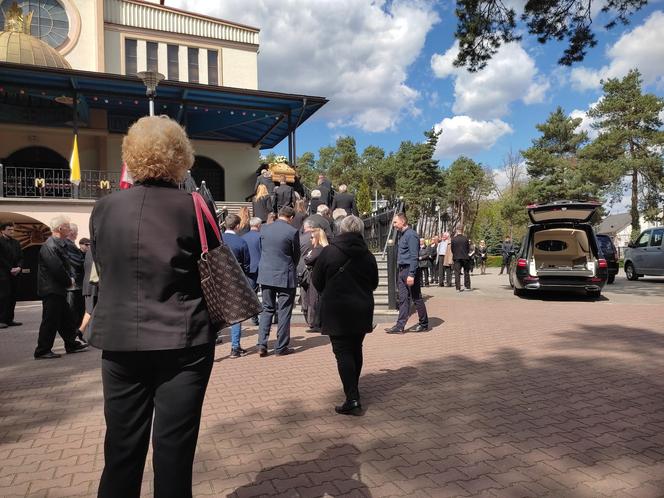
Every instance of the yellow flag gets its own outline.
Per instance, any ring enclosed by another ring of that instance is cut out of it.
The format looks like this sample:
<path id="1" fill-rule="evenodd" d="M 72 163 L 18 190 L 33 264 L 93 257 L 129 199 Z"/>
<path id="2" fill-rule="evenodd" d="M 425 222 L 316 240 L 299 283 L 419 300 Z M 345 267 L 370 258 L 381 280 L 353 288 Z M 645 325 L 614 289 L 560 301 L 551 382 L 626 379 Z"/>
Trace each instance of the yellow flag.
<path id="1" fill-rule="evenodd" d="M 81 181 L 81 175 L 79 157 L 77 141 L 77 135 L 74 135 L 74 141 L 73 148 L 70 161 L 70 182 L 78 186 Z"/>

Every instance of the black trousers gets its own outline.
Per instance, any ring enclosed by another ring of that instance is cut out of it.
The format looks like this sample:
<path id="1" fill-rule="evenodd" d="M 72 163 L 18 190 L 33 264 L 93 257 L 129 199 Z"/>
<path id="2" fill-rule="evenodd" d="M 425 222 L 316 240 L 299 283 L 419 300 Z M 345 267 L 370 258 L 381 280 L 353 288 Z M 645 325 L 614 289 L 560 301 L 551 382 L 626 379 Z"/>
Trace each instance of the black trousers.
<path id="1" fill-rule="evenodd" d="M 14 321 L 15 313 L 16 299 L 18 284 L 18 277 L 14 277 L 8 274 L 8 280 L 3 280 L 0 285 L 7 285 L 7 289 L 5 289 L 5 295 L 0 298 L 0 323 L 9 324 Z"/>
<path id="2" fill-rule="evenodd" d="M 437 283 L 439 279 L 439 268 L 438 264 L 434 261 L 431 261 L 429 265 L 430 267 L 431 276 L 432 280 L 433 283 Z"/>
<path id="3" fill-rule="evenodd" d="M 502 274 L 504 269 L 508 273 L 509 271 L 509 267 L 511 260 L 511 256 L 503 256 L 502 259 L 501 265 L 500 274 Z"/>
<path id="4" fill-rule="evenodd" d="M 267 349 L 269 336 L 272 322 L 275 312 L 278 317 L 277 336 L 277 343 L 275 347 L 275 351 L 280 352 L 284 350 L 289 346 L 290 340 L 290 326 L 295 298 L 296 288 L 281 288 L 262 285 L 262 296 L 263 310 L 261 313 L 259 321 L 259 334 L 257 347 Z"/>
<path id="5" fill-rule="evenodd" d="M 461 288 L 461 270 L 463 267 L 464 284 L 465 289 L 471 289 L 471 281 L 470 277 L 471 265 L 471 259 L 462 259 L 460 260 L 454 260 L 455 284 L 457 291 Z"/>
<path id="6" fill-rule="evenodd" d="M 64 341 L 66 350 L 70 350 L 75 344 L 75 334 L 76 330 L 67 301 L 65 296 L 52 294 L 42 298 L 43 309 L 42 312 L 42 319 L 39 330 L 38 342 L 34 353 L 35 357 L 49 352 L 53 346 L 56 334 L 57 332 Z"/>
<path id="7" fill-rule="evenodd" d="M 347 401 L 354 400 L 360 401 L 359 384 L 359 380 L 363 363 L 362 344 L 366 334 L 358 334 L 349 336 L 330 336 L 333 351 L 336 358 L 339 375 L 341 380 Z"/>
<path id="8" fill-rule="evenodd" d="M 438 262 L 439 270 L 439 286 L 447 285 L 449 288 L 452 284 L 452 266 L 448 265 L 443 265 L 443 258 L 442 255 Z"/>
<path id="9" fill-rule="evenodd" d="M 203 402 L 214 359 L 214 345 L 206 345 L 176 350 L 118 352 L 104 351 L 102 355 L 102 376 L 104 399 L 104 413 L 107 427 L 104 445 L 105 464 L 98 490 L 98 498 L 139 498 L 145 463 L 152 428 L 154 482 L 154 498 L 192 498 L 192 470 L 200 423 Z"/>
<path id="10" fill-rule="evenodd" d="M 407 287 L 406 280 L 409 275 L 409 269 L 407 265 L 399 269 L 398 288 L 398 299 L 399 313 L 396 325 L 399 329 L 404 329 L 410 314 L 411 298 L 415 306 L 418 314 L 419 324 L 428 328 L 428 316 L 425 304 L 421 292 L 421 279 L 422 277 L 420 269 L 417 270 L 414 285 Z"/>

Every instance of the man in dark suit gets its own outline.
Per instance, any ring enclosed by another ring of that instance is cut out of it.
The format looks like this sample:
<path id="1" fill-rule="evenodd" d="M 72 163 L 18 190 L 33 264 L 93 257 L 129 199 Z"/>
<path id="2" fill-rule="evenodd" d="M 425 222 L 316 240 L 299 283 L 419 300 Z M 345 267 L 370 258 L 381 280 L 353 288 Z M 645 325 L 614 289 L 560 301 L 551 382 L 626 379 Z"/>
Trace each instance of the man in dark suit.
<path id="1" fill-rule="evenodd" d="M 241 221 L 239 215 L 231 214 L 226 217 L 225 222 L 226 229 L 223 236 L 224 241 L 232 251 L 241 267 L 245 275 L 249 276 L 251 265 L 249 248 L 246 241 L 235 232 Z M 247 351 L 242 348 L 240 343 L 241 337 L 241 323 L 236 323 L 231 326 L 231 349 L 230 358 L 236 358 L 247 355 Z"/>
<path id="2" fill-rule="evenodd" d="M 501 254 L 502 258 L 501 267 L 499 274 L 503 274 L 503 270 L 509 273 L 509 267 L 512 256 L 514 252 L 514 246 L 511 240 L 511 236 L 506 236 L 504 240 L 501 244 Z"/>
<path id="3" fill-rule="evenodd" d="M 295 199 L 295 195 L 294 191 L 292 187 L 286 183 L 285 177 L 283 175 L 278 178 L 279 185 L 274 189 L 274 212 L 279 213 L 281 209 L 286 206 L 293 208 Z"/>
<path id="4" fill-rule="evenodd" d="M 456 235 L 452 238 L 451 245 L 452 253 L 454 264 L 455 280 L 455 284 L 457 291 L 470 290 L 471 288 L 470 272 L 471 268 L 470 254 L 470 241 L 463 233 L 463 227 L 459 226 L 456 230 Z M 463 269 L 464 281 L 464 288 L 461 287 L 461 269 Z"/>
<path id="5" fill-rule="evenodd" d="M 22 262 L 22 251 L 19 242 L 13 238 L 15 228 L 13 223 L 2 223 L 0 226 L 0 330 L 12 326 L 20 326 L 22 323 L 14 321 L 14 317 L 18 280 L 21 272 Z"/>
<path id="6" fill-rule="evenodd" d="M 317 189 L 322 193 L 320 198 L 323 204 L 329 206 L 332 204 L 334 197 L 334 193 L 331 182 L 323 175 L 319 175 L 318 180 L 318 184 Z"/>
<path id="7" fill-rule="evenodd" d="M 258 293 L 259 287 L 257 282 L 259 265 L 261 254 L 260 230 L 262 223 L 261 217 L 252 217 L 249 222 L 250 226 L 250 231 L 243 235 L 242 237 L 247 243 L 250 255 L 250 269 L 247 276 L 254 291 Z M 259 324 L 258 315 L 252 318 L 253 325 L 258 326 Z"/>
<path id="8" fill-rule="evenodd" d="M 335 195 L 333 202 L 332 200 L 331 210 L 333 211 L 338 208 L 345 210 L 347 214 L 358 215 L 355 196 L 353 194 L 347 193 L 347 186 L 343 184 L 339 186 L 339 193 Z"/>
<path id="9" fill-rule="evenodd" d="M 297 283 L 296 269 L 300 256 L 299 232 L 289 224 L 294 215 L 294 210 L 287 206 L 280 209 L 278 220 L 261 228 L 261 256 L 258 272 L 258 281 L 262 289 L 263 310 L 260 317 L 259 337 L 257 347 L 261 357 L 267 356 L 268 339 L 275 310 L 278 316 L 277 343 L 274 353 L 279 356 L 289 354 L 294 351 L 289 347 L 290 337 L 290 325 Z"/>
<path id="10" fill-rule="evenodd" d="M 39 329 L 38 342 L 34 354 L 35 359 L 52 359 L 62 356 L 52 352 L 56 332 L 60 334 L 65 344 L 66 353 L 76 353 L 83 350 L 88 346 L 75 340 L 76 328 L 78 324 L 74 324 L 67 301 L 67 291 L 75 286 L 74 273 L 66 256 L 65 241 L 70 232 L 69 220 L 63 216 L 58 216 L 52 220 L 51 225 L 52 236 L 41 246 L 38 262 L 37 290 L 43 304 L 42 321 Z"/>
<path id="11" fill-rule="evenodd" d="M 260 184 L 264 184 L 267 188 L 271 196 L 275 188 L 275 185 L 272 179 L 271 174 L 267 169 L 262 169 L 256 180 L 254 190 L 254 194 L 255 194 Z"/>

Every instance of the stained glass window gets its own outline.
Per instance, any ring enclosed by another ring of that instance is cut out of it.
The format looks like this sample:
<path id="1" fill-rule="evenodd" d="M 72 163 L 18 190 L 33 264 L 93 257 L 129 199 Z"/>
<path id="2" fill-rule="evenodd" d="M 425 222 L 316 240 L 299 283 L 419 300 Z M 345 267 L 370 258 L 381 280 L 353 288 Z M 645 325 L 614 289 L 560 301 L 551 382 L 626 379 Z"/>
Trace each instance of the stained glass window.
<path id="1" fill-rule="evenodd" d="M 56 48 L 63 45 L 67 39 L 69 31 L 69 21 L 64 6 L 57 0 L 18 0 L 17 3 L 24 13 L 34 12 L 31 25 L 31 34 L 47 43 L 51 46 Z M 9 9 L 15 0 L 0 0 L 0 30 L 4 26 L 5 18 L 5 14 Z"/>

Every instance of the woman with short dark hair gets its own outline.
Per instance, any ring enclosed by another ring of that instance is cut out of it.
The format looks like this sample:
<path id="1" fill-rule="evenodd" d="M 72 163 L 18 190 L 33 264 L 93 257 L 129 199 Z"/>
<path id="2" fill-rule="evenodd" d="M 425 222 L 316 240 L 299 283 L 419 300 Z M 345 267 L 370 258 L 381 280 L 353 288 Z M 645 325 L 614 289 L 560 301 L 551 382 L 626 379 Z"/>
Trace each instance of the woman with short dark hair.
<path id="1" fill-rule="evenodd" d="M 359 380 L 363 362 L 362 346 L 365 335 L 373 330 L 374 292 L 378 285 L 378 270 L 375 258 L 368 248 L 363 238 L 364 222 L 356 216 L 348 216 L 340 222 L 340 232 L 328 246 L 324 248 L 317 260 L 312 273 L 312 283 L 319 293 L 320 315 L 322 333 L 329 336 L 335 356 L 346 399 L 342 405 L 335 407 L 336 413 L 358 416 L 361 412 Z"/>

